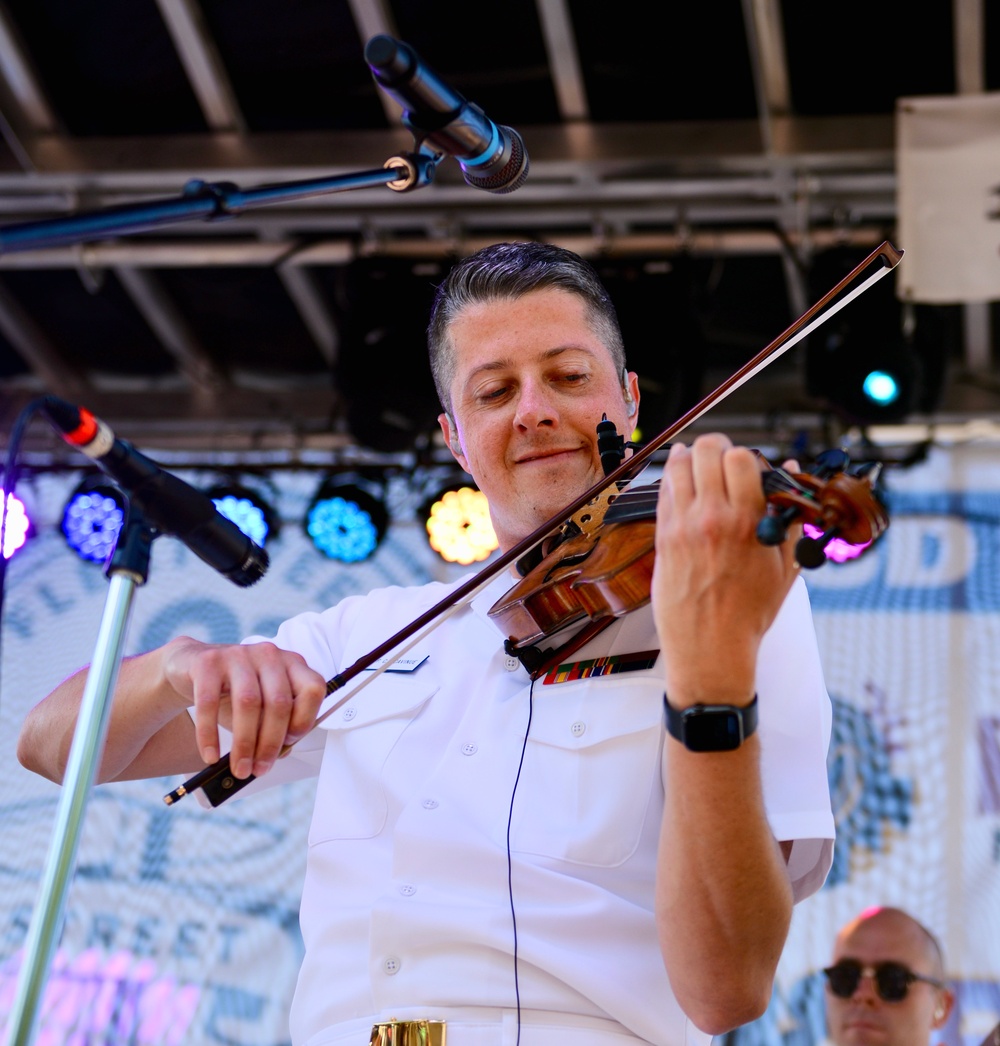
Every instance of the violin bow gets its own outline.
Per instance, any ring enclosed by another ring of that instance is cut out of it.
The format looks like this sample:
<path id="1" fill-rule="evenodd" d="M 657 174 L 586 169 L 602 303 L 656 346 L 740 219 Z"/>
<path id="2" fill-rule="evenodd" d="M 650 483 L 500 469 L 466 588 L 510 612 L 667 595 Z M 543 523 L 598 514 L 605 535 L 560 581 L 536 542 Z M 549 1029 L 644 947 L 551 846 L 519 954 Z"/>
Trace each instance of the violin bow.
<path id="1" fill-rule="evenodd" d="M 326 697 L 345 687 L 353 678 L 393 652 L 403 653 L 418 643 L 426 634 L 485 588 L 498 574 L 556 531 L 564 522 L 616 482 L 629 480 L 652 454 L 769 365 L 898 265 L 904 253 L 886 240 L 776 338 L 690 410 L 572 502 L 565 509 L 501 555 L 391 637 L 326 682 Z M 168 806 L 200 786 L 212 806 L 217 806 L 254 779 L 234 777 L 227 754 L 203 769 L 163 797 Z M 363 687 L 374 680 L 392 662 L 387 661 L 316 718 L 313 729 L 350 699 Z M 281 751 L 282 756 L 293 746 L 286 744 Z M 410 639 L 405 648 L 399 645 Z"/>

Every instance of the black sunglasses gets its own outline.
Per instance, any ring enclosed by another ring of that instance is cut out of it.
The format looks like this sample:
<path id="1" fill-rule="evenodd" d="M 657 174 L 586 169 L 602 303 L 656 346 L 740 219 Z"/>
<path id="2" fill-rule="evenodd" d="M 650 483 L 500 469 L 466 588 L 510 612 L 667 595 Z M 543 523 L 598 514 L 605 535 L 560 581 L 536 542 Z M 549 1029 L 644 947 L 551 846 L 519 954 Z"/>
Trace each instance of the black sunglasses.
<path id="1" fill-rule="evenodd" d="M 830 991 L 836 996 L 845 999 L 853 996 L 863 975 L 872 976 L 877 993 L 883 1001 L 891 1002 L 902 1001 L 907 996 L 910 984 L 917 981 L 928 983 L 938 988 L 945 987 L 941 981 L 916 973 L 900 963 L 889 961 L 866 966 L 855 960 L 845 959 L 832 966 L 824 969 Z"/>

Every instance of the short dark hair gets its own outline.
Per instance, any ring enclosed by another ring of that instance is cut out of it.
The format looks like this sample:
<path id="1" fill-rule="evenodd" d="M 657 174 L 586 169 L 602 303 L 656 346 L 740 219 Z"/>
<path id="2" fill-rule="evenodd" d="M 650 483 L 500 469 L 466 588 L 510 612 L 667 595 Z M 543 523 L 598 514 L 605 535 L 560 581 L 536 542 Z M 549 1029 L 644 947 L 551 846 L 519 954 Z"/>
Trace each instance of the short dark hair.
<path id="1" fill-rule="evenodd" d="M 449 333 L 451 322 L 469 305 L 516 299 L 532 291 L 557 287 L 579 296 L 585 303 L 594 332 L 608 349 L 618 372 L 624 376 L 626 369 L 625 353 L 616 309 L 595 268 L 578 254 L 555 245 L 531 241 L 497 243 L 481 249 L 457 262 L 436 290 L 427 331 L 430 364 L 438 395 L 445 412 L 451 413 L 450 390 L 455 364 Z"/>

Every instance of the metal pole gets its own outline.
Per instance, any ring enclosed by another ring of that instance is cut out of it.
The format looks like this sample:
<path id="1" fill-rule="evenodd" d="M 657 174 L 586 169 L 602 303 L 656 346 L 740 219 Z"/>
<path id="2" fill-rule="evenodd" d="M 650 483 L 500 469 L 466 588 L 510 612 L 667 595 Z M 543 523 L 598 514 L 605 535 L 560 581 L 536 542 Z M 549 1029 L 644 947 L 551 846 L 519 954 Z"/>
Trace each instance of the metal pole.
<path id="1" fill-rule="evenodd" d="M 62 929 L 67 888 L 74 871 L 83 818 L 105 742 L 112 699 L 120 665 L 135 587 L 145 581 L 151 535 L 143 523 L 135 521 L 136 511 L 124 529 L 109 569 L 110 585 L 67 764 L 48 857 L 41 878 L 40 894 L 28 930 L 15 1001 L 11 1010 L 7 1046 L 29 1046 L 35 1038 L 39 1006 L 47 980 L 55 943 Z M 143 565 L 118 567 L 121 557 L 134 556 Z"/>

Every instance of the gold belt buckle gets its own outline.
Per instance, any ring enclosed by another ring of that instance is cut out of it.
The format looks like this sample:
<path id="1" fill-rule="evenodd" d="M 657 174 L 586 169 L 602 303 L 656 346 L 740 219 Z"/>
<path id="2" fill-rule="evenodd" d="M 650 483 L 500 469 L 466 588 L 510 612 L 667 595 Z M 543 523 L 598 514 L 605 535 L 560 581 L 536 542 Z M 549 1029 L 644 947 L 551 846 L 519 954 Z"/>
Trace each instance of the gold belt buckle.
<path id="1" fill-rule="evenodd" d="M 446 1022 L 439 1020 L 410 1020 L 402 1021 L 394 1020 L 373 1024 L 369 1046 L 446 1046 Z"/>

